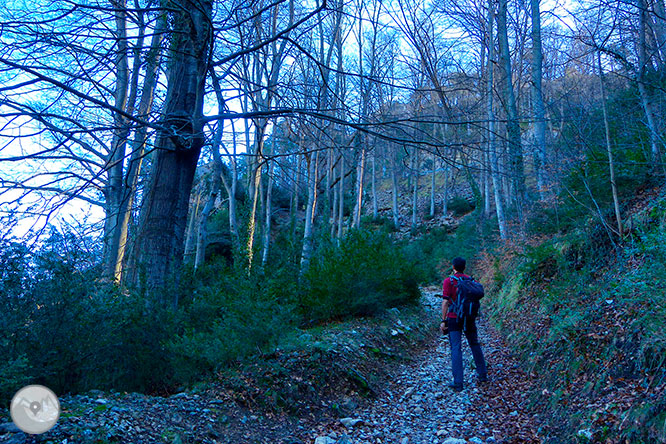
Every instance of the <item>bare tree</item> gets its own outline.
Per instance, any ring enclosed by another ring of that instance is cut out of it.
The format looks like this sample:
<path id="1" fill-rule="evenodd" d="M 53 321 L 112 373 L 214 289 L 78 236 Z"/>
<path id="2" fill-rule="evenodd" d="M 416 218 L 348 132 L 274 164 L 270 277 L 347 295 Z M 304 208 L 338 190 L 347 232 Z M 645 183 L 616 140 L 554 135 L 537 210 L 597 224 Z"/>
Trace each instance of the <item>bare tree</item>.
<path id="1" fill-rule="evenodd" d="M 494 0 L 488 0 L 488 17 L 487 21 L 488 51 L 487 76 L 486 80 L 487 84 L 486 95 L 487 104 L 488 136 L 488 150 L 490 161 L 490 169 L 493 186 L 495 207 L 500 235 L 501 239 L 506 239 L 507 235 L 506 222 L 504 212 L 504 204 L 502 198 L 502 194 L 501 181 L 495 140 L 495 116 L 493 103 L 494 89 L 494 78 L 495 52 L 494 29 L 495 3 Z"/>
<path id="2" fill-rule="evenodd" d="M 150 180 L 142 202 L 139 227 L 130 264 L 129 281 L 136 285 L 144 282 L 149 289 L 161 287 L 172 273 L 176 272 L 182 260 L 189 200 L 194 174 L 202 147 L 205 141 L 203 110 L 205 83 L 210 54 L 212 2 L 205 0 L 182 0 L 178 5 L 182 8 L 171 12 L 171 27 L 168 32 L 173 36 L 169 50 L 167 95 L 161 120 L 163 127 L 157 134 L 155 143 L 156 148 Z M 160 293 L 159 303 L 171 306 L 177 304 L 176 296 Z"/>
<path id="3" fill-rule="evenodd" d="M 543 75 L 543 61 L 541 31 L 541 24 L 539 0 L 530 0 L 532 24 L 532 97 L 534 112 L 535 165 L 537 180 L 537 188 L 542 199 L 544 197 L 545 187 L 546 149 L 546 125 L 542 83 Z"/>
<path id="4" fill-rule="evenodd" d="M 510 149 L 512 170 L 511 172 L 518 220 L 523 221 L 523 208 L 525 200 L 525 181 L 523 165 L 523 155 L 517 106 L 513 87 L 510 51 L 507 30 L 507 14 L 508 0 L 499 0 L 497 16 L 497 31 L 499 47 L 499 65 L 502 75 L 500 80 L 504 91 L 504 106 L 507 117 L 507 140 Z"/>

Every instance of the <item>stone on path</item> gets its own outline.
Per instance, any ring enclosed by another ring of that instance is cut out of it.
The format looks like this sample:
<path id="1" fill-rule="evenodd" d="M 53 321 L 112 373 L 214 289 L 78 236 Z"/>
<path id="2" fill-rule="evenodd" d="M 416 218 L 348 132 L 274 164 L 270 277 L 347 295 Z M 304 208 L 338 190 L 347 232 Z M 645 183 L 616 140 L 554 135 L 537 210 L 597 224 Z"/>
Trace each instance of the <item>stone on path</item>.
<path id="1" fill-rule="evenodd" d="M 442 444 L 467 444 L 467 441 L 463 439 L 453 438 L 448 438 L 444 440 Z"/>
<path id="2" fill-rule="evenodd" d="M 361 425 L 365 422 L 361 419 L 349 418 L 342 418 L 341 420 L 340 418 L 340 423 L 347 428 L 352 428 L 359 425 Z"/>

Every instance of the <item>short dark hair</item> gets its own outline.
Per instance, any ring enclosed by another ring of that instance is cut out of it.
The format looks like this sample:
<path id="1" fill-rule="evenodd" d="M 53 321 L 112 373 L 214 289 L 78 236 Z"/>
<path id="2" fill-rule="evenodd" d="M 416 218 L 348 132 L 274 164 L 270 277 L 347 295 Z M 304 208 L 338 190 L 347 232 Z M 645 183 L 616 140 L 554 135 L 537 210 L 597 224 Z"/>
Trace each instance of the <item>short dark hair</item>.
<path id="1" fill-rule="evenodd" d="M 466 260 L 461 257 L 457 257 L 452 260 L 452 264 L 454 269 L 459 272 L 463 272 L 465 270 L 466 264 Z"/>

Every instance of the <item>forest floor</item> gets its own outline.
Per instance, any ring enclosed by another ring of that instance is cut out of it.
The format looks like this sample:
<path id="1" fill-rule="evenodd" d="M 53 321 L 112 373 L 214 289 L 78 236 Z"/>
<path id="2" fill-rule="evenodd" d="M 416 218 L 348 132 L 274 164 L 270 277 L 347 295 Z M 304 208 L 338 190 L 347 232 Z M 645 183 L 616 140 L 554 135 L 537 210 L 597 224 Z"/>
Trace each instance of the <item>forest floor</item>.
<path id="1" fill-rule="evenodd" d="M 284 388 L 272 390 L 264 377 L 248 375 L 244 391 L 227 384 L 207 383 L 193 389 L 167 397 L 151 396 L 140 394 L 93 391 L 85 394 L 61 397 L 62 415 L 56 427 L 44 435 L 27 436 L 15 429 L 11 423 L 0 424 L 0 442 L 10 444 L 29 442 L 60 443 L 220 443 L 333 444 L 538 443 L 538 422 L 527 406 L 527 395 L 531 383 L 497 333 L 481 320 L 479 327 L 480 338 L 488 364 L 489 383 L 477 384 L 468 345 L 463 346 L 465 357 L 465 389 L 458 394 L 447 387 L 451 377 L 448 339 L 432 334 L 440 306 L 436 287 L 423 289 L 422 312 L 428 314 L 429 333 L 405 356 L 392 343 L 381 353 L 370 353 L 376 360 L 364 363 L 349 361 L 345 355 L 334 355 L 330 362 L 323 356 L 316 359 L 320 368 L 332 370 L 328 382 L 312 382 L 304 372 L 294 370 L 312 366 L 313 360 L 301 363 L 296 359 L 291 368 L 282 365 L 283 379 L 292 380 L 288 387 L 294 387 L 293 403 L 284 394 Z M 356 345 L 377 351 L 378 340 L 365 337 L 374 327 L 364 331 L 361 323 L 351 332 L 363 335 L 363 342 Z M 409 321 L 397 320 L 398 326 L 389 329 L 390 336 L 399 336 L 411 330 Z M 336 377 L 342 360 L 356 384 Z M 257 399 L 279 397 L 273 406 Z M 337 344 L 357 355 L 351 340 L 349 345 Z M 403 351 L 414 345 L 405 341 Z"/>

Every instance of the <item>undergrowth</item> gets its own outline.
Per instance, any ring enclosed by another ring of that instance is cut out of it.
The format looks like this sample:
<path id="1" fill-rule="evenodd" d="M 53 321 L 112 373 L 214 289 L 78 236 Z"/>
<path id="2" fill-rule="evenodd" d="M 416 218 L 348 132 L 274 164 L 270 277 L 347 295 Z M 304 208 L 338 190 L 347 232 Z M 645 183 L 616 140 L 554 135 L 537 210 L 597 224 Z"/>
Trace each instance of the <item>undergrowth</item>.
<path id="1" fill-rule="evenodd" d="M 355 230 L 337 244 L 332 242 L 316 251 L 307 272 L 299 275 L 300 244 L 286 245 L 279 259 L 250 274 L 243 268 L 230 265 L 226 257 L 220 257 L 195 270 L 186 267 L 164 292 L 176 293 L 179 303 L 177 308 L 160 307 L 151 295 L 123 289 L 99 279 L 100 271 L 96 263 L 99 252 L 86 250 L 81 239 L 69 234 L 55 234 L 38 248 L 30 249 L 18 242 L 5 242 L 0 245 L 0 366 L 0 401 L 7 402 L 19 387 L 32 383 L 41 383 L 60 393 L 85 391 L 93 388 L 168 393 L 198 381 L 214 379 L 216 372 L 274 352 L 284 336 L 297 329 L 356 317 L 381 315 L 391 308 L 413 303 L 419 296 L 418 277 L 402 246 L 385 234 Z"/>
<path id="2" fill-rule="evenodd" d="M 560 233 L 533 238 L 522 244 L 508 242 L 492 254 L 484 254 L 481 261 L 492 296 L 489 300 L 491 317 L 521 357 L 531 375 L 537 378 L 539 388 L 531 396 L 533 407 L 544 411 L 549 419 L 543 433 L 551 442 L 586 442 L 582 430 L 592 431 L 594 442 L 666 442 L 666 404 L 663 397 L 666 391 L 666 261 L 666 200 L 663 193 L 629 215 L 631 230 L 622 241 L 611 242 L 603 226 L 594 223 L 582 224 Z"/>

